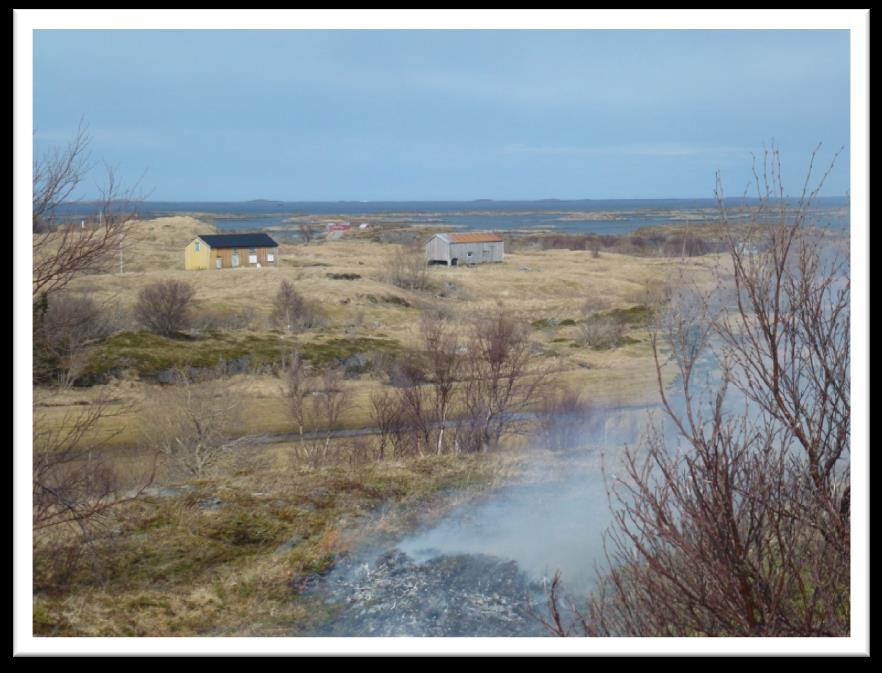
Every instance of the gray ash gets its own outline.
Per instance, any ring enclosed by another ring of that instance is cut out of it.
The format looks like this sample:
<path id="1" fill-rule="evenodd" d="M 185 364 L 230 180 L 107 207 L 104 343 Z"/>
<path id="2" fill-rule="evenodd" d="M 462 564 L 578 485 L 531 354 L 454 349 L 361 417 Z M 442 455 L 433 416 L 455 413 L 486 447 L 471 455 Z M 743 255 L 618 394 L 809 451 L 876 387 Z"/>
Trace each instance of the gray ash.
<path id="1" fill-rule="evenodd" d="M 398 549 L 383 554 L 372 563 L 364 563 L 343 573 L 339 567 L 324 587 L 329 600 L 341 606 L 337 616 L 316 635 L 333 636 L 446 636 L 505 637 L 547 635 L 537 615 L 537 607 L 544 604 L 543 586 L 529 581 L 516 562 L 482 554 L 441 555 L 419 563 Z"/>

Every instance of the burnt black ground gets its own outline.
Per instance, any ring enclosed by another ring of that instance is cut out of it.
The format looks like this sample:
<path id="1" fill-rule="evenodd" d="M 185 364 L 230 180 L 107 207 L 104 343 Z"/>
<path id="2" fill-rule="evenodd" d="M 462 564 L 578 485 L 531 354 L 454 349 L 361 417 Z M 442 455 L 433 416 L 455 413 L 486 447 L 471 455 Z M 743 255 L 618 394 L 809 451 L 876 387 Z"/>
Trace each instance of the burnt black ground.
<path id="1" fill-rule="evenodd" d="M 488 637 L 541 636 L 548 635 L 537 614 L 545 603 L 542 586 L 530 582 L 514 561 L 481 554 L 441 555 L 420 563 L 398 550 L 390 550 L 370 563 L 363 563 L 345 571 L 339 568 L 327 580 L 321 591 L 340 608 L 335 618 L 314 635 L 329 636 L 463 636 Z"/>

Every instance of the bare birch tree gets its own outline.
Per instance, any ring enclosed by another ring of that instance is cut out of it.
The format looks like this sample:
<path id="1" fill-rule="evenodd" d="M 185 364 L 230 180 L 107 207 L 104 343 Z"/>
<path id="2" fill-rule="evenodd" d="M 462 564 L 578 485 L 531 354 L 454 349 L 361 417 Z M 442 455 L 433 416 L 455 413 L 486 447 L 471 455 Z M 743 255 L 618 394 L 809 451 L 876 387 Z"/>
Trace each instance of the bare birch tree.
<path id="1" fill-rule="evenodd" d="M 788 208 L 777 149 L 772 147 L 754 173 L 758 200 L 745 227 L 729 219 L 718 182 L 721 224 L 726 232 L 731 273 L 730 299 L 718 306 L 677 301 L 651 335 L 661 398 L 670 429 L 652 432 L 642 450 L 627 450 L 623 477 L 613 483 L 614 524 L 607 540 L 609 570 L 585 607 L 574 610 L 571 623 L 561 617 L 559 583 L 552 585 L 550 630 L 560 635 L 675 636 L 840 636 L 849 634 L 849 451 L 850 437 L 848 260 L 828 234 L 810 226 L 811 205 L 827 174 L 812 188 L 811 163 L 801 196 Z M 676 390 L 665 389 L 661 371 L 671 364 L 678 375 Z M 707 357 L 713 359 L 717 384 L 705 383 Z"/>
<path id="2" fill-rule="evenodd" d="M 319 374 L 310 371 L 307 364 L 299 354 L 295 353 L 292 357 L 288 367 L 286 392 L 289 399 L 289 413 L 297 428 L 298 436 L 298 455 L 312 467 L 318 467 L 326 461 L 330 451 L 331 443 L 337 430 L 348 399 L 346 392 L 342 385 L 342 377 L 338 371 L 329 369 Z"/>
<path id="3" fill-rule="evenodd" d="M 85 536 L 91 526 L 114 506 L 137 496 L 153 480 L 153 470 L 127 495 L 122 494 L 119 476 L 107 460 L 103 449 L 118 431 L 99 433 L 98 428 L 100 421 L 125 413 L 126 409 L 113 406 L 108 398 L 102 397 L 89 404 L 85 410 L 66 414 L 62 418 L 49 422 L 41 416 L 34 421 L 33 482 L 33 525 L 35 531 L 65 524 L 74 524 Z"/>
<path id="4" fill-rule="evenodd" d="M 280 284 L 274 299 L 270 316 L 270 322 L 273 327 L 291 333 L 301 329 L 309 323 L 309 319 L 306 302 L 302 295 L 296 291 L 295 287 L 288 280 L 283 280 Z"/>
<path id="5" fill-rule="evenodd" d="M 35 367 L 42 351 L 56 349 L 61 356 L 73 354 L 96 322 L 91 308 L 82 302 L 76 312 L 70 302 L 59 301 L 58 297 L 77 276 L 106 270 L 123 243 L 133 216 L 129 207 L 132 191 L 122 187 L 113 169 L 107 169 L 107 177 L 94 204 L 95 217 L 79 226 L 64 222 L 59 215 L 60 206 L 73 200 L 92 167 L 89 155 L 90 139 L 85 124 L 81 123 L 72 139 L 66 146 L 41 152 L 35 149 L 32 196 L 33 250 L 32 296 L 34 300 L 33 323 Z M 35 389 L 33 405 L 34 414 L 33 475 L 33 521 L 35 531 L 75 523 L 86 540 L 88 527 L 98 522 L 112 507 L 137 495 L 152 482 L 153 474 L 146 475 L 139 486 L 124 493 L 113 471 L 101 456 L 99 430 L 103 419 L 111 418 L 119 410 L 102 397 L 77 413 L 67 414 L 61 420 L 50 418 L 40 403 Z M 68 331 L 66 338 L 57 330 L 63 325 Z M 82 320 L 87 313 L 91 316 L 86 325 Z"/>
<path id="6" fill-rule="evenodd" d="M 370 414 L 373 425 L 377 428 L 378 438 L 378 454 L 380 459 L 400 457 L 403 443 L 404 429 L 404 424 L 398 395 L 388 390 L 373 391 L 370 397 Z"/>
<path id="7" fill-rule="evenodd" d="M 453 326 L 441 318 L 425 314 L 421 323 L 421 332 L 426 361 L 426 368 L 432 391 L 432 411 L 433 421 L 437 427 L 436 455 L 441 455 L 446 450 L 446 430 L 455 401 L 456 390 L 455 386 L 462 373 L 462 358 L 459 353 L 460 342 Z"/>
<path id="8" fill-rule="evenodd" d="M 483 451 L 498 444 L 504 433 L 516 425 L 518 416 L 528 408 L 545 382 L 545 373 L 535 367 L 527 328 L 499 306 L 489 317 L 476 322 L 468 345 L 467 376 L 463 386 L 464 425 L 462 431 L 464 447 L 470 451 Z"/>
<path id="9" fill-rule="evenodd" d="M 240 401 L 228 384 L 221 379 L 212 381 L 211 385 L 198 385 L 184 370 L 176 370 L 174 377 L 174 383 L 164 388 L 148 407 L 144 422 L 144 434 L 148 444 L 156 448 L 175 471 L 187 477 L 202 478 L 215 468 L 227 453 L 255 438 L 239 434 L 242 421 Z"/>
<path id="10" fill-rule="evenodd" d="M 35 151 L 32 212 L 33 232 L 33 296 L 61 290 L 80 274 L 106 272 L 117 258 L 119 250 L 124 246 L 129 227 L 134 218 L 132 203 L 135 199 L 133 188 L 123 187 L 114 168 L 106 167 L 106 178 L 99 188 L 98 198 L 90 205 L 94 206 L 93 215 L 79 223 L 64 221 L 59 214 L 61 207 L 77 197 L 77 192 L 93 167 L 89 151 L 90 139 L 86 126 L 81 122 L 72 140 L 66 146 L 53 148 L 43 152 Z"/>

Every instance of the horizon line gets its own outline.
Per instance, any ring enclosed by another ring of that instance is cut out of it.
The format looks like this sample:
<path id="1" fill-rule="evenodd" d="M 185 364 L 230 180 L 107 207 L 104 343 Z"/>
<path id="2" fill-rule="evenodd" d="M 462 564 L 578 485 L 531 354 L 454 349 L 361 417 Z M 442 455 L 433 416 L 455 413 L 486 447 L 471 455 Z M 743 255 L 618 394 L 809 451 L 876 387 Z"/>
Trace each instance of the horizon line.
<path id="1" fill-rule="evenodd" d="M 169 199 L 116 199 L 112 201 L 135 204 L 168 203 L 186 204 L 193 203 L 246 204 L 251 203 L 286 204 L 367 204 L 390 203 L 535 203 L 558 202 L 563 203 L 586 202 L 623 201 L 717 201 L 715 196 L 690 196 L 688 197 L 601 197 L 563 198 L 549 197 L 530 199 L 499 198 L 443 199 L 422 198 L 398 199 L 301 199 L 295 200 L 258 198 L 233 200 L 217 199 L 189 199 L 185 200 Z M 99 203 L 103 201 L 95 198 L 64 202 L 59 205 L 70 205 Z M 814 200 L 821 199 L 849 199 L 848 193 L 835 195 L 817 195 Z M 725 197 L 724 201 L 741 200 L 760 200 L 757 196 L 740 196 Z M 799 198 L 799 195 L 784 195 L 784 199 Z"/>

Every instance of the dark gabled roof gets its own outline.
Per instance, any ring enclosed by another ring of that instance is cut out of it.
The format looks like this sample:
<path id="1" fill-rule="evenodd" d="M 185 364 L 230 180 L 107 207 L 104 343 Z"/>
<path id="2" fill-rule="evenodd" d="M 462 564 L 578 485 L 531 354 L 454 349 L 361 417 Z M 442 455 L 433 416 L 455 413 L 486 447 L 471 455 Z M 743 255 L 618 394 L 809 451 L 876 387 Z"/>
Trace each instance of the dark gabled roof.
<path id="1" fill-rule="evenodd" d="M 208 235 L 199 235 L 198 238 L 205 242 L 210 248 L 246 248 L 269 247 L 278 247 L 278 244 L 268 235 L 264 233 L 248 233 L 246 234 L 230 234 Z"/>

